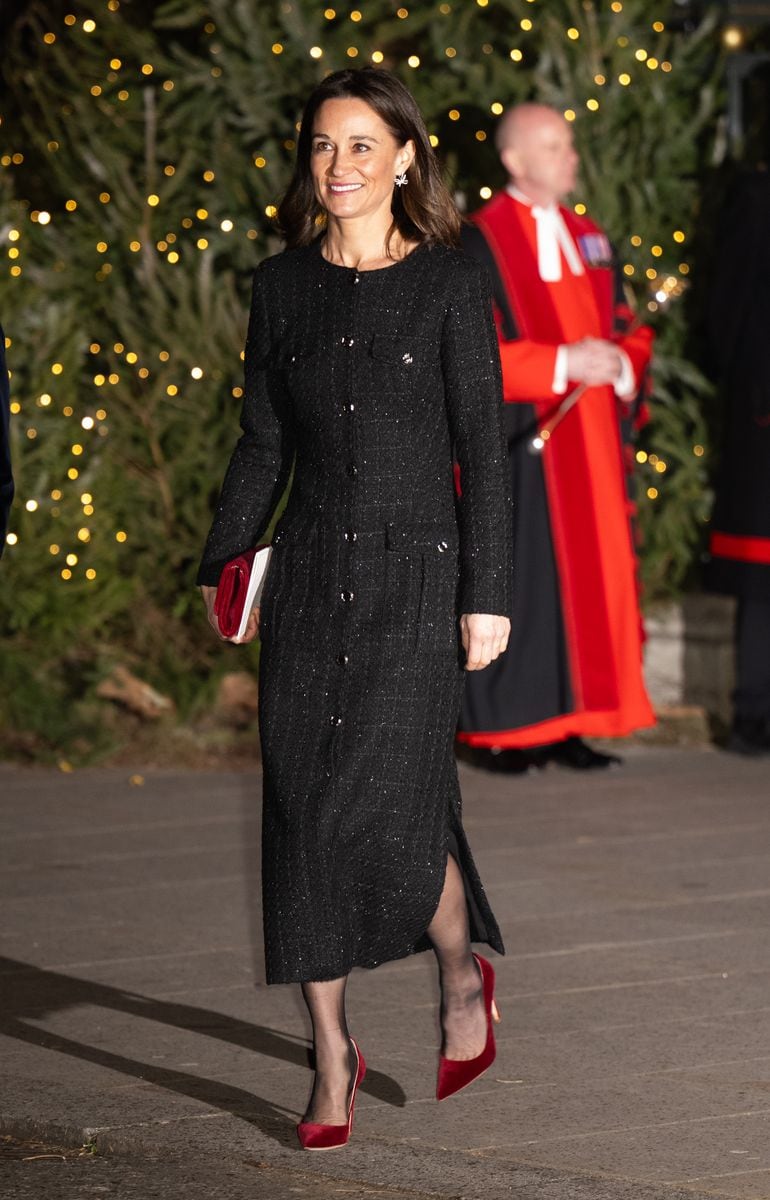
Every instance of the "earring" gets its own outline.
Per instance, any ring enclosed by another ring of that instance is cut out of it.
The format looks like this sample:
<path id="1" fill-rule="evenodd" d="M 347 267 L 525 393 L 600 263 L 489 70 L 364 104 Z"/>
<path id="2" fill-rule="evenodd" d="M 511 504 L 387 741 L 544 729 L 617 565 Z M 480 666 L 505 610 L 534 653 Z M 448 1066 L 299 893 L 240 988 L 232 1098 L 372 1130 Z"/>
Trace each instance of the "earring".
<path id="1" fill-rule="evenodd" d="M 395 186 L 402 187 L 408 183 L 408 179 L 405 171 L 395 177 Z"/>

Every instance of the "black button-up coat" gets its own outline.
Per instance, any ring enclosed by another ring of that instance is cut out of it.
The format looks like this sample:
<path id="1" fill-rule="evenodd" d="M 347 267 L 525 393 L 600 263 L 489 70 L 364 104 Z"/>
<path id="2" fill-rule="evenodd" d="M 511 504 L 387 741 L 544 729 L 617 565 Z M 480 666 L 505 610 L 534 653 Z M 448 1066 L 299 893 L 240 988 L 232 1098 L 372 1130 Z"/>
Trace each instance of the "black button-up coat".
<path id="1" fill-rule="evenodd" d="M 326 262 L 317 244 L 265 260 L 256 271 L 246 355 L 242 437 L 233 453 L 197 581 L 215 585 L 225 562 L 260 539 L 294 468 L 289 504 L 278 526 L 261 609 L 260 726 L 264 766 L 263 877 L 267 972 L 270 982 L 328 979 L 427 947 L 426 930 L 440 898 L 448 851 L 455 856 L 465 876 L 473 936 L 503 948 L 463 831 L 453 746 L 463 675 L 458 623 L 461 613 L 508 613 L 510 602 L 510 505 L 501 417 L 501 378 L 488 283 L 482 268 L 454 248 L 422 246 L 391 267 L 362 273 Z"/>

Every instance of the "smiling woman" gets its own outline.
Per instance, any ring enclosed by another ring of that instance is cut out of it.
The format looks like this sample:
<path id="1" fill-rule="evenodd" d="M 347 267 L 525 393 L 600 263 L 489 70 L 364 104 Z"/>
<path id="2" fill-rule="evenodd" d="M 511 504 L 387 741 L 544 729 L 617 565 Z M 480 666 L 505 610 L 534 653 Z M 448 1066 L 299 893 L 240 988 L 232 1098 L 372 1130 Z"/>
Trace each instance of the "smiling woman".
<path id="1" fill-rule="evenodd" d="M 483 669 L 505 649 L 508 633 L 510 525 L 498 350 L 486 272 L 456 247 L 460 218 L 441 180 L 422 116 L 404 85 L 388 72 L 366 69 L 332 75 L 312 94 L 303 117 L 295 176 L 279 212 L 288 247 L 256 269 L 246 354 L 242 436 L 232 457 L 198 576 L 215 630 L 214 591 L 225 562 L 259 542 L 293 467 L 292 491 L 278 527 L 261 605 L 251 616 L 244 641 L 260 633 L 260 729 L 263 765 L 263 890 L 267 976 L 270 983 L 300 982 L 312 1021 L 316 1074 L 311 1100 L 298 1132 L 303 1147 L 321 1150 L 346 1144 L 365 1065 L 345 1025 L 345 989 L 349 972 L 433 948 L 441 977 L 443 1041 L 436 1097 L 441 1100 L 476 1078 L 493 1060 L 494 969 L 470 950 L 472 940 L 503 948 L 463 827 L 453 742 L 464 672 Z M 453 457 L 462 472 L 462 497 L 455 493 Z"/>
<path id="2" fill-rule="evenodd" d="M 278 221 L 288 247 L 309 245 L 331 213 L 343 218 L 370 215 L 386 199 L 392 222 L 386 236 L 385 250 L 391 260 L 398 257 L 397 244 L 440 243 L 458 245 L 461 219 L 446 189 L 421 113 L 410 93 L 387 72 L 373 68 L 343 70 L 328 77 L 313 94 L 304 113 L 299 136 L 295 174 L 278 211 Z"/>

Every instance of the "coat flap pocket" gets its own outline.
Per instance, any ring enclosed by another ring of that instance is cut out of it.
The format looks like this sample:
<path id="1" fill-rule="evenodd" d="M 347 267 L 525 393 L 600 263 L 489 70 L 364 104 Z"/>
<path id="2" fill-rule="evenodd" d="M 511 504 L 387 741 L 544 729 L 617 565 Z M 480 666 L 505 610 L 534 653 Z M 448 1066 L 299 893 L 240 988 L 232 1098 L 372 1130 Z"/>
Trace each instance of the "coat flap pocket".
<path id="1" fill-rule="evenodd" d="M 293 364 L 314 357 L 316 353 L 316 349 L 301 345 L 295 344 L 281 347 L 279 354 L 279 360 L 281 367 L 289 367 Z"/>
<path id="2" fill-rule="evenodd" d="M 429 522 L 417 522 L 407 525 L 389 523 L 386 527 L 386 544 L 388 549 L 404 552 L 410 550 L 428 551 L 433 549 L 441 553 L 452 550 L 456 552 L 459 546 L 457 527 Z"/>
<path id="3" fill-rule="evenodd" d="M 395 336 L 383 333 L 377 333 L 373 336 L 370 348 L 371 356 L 376 359 L 401 364 L 405 366 L 420 365 L 439 359 L 439 347 L 432 339 L 416 336 Z"/>

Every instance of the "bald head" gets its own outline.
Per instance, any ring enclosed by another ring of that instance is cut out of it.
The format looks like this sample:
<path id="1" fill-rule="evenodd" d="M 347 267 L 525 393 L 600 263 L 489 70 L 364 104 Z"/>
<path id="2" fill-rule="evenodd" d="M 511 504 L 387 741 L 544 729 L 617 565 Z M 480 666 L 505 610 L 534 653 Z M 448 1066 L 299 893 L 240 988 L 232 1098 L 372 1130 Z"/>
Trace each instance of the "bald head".
<path id="1" fill-rule="evenodd" d="M 535 203 L 546 204 L 561 201 L 574 188 L 578 164 L 578 157 L 573 144 L 572 128 L 559 111 L 545 105 L 529 103 L 510 108 L 501 118 L 496 131 L 496 144 L 504 167 L 514 184 Z"/>

